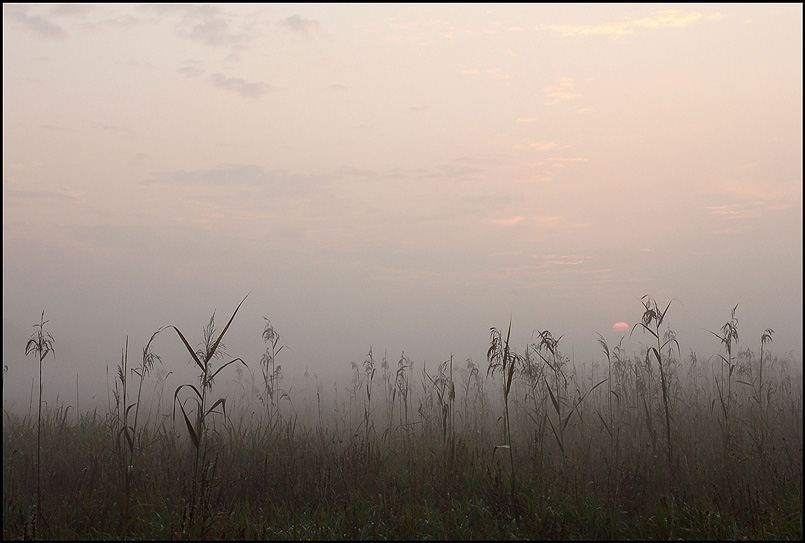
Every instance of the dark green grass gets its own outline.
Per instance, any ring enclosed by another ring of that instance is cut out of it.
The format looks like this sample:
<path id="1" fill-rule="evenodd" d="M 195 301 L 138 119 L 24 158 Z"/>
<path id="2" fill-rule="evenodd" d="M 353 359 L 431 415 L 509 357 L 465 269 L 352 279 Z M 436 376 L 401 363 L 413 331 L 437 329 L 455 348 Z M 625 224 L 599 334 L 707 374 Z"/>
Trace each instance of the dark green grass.
<path id="1" fill-rule="evenodd" d="M 506 380 L 473 364 L 437 366 L 437 374 L 414 366 L 403 354 L 396 365 L 380 360 L 382 375 L 354 366 L 352 386 L 338 388 L 339 400 L 322 398 L 323 389 L 282 390 L 281 373 L 272 371 L 270 395 L 238 382 L 241 392 L 199 419 L 192 409 L 172 414 L 142 412 L 143 423 L 121 432 L 121 418 L 138 404 L 110 406 L 108 412 L 75 413 L 62 406 L 47 406 L 41 413 L 41 459 L 37 461 L 38 417 L 5 411 L 3 430 L 3 539 L 642 539 L 802 539 L 802 376 L 768 351 L 760 361 L 749 349 L 723 357 L 735 382 L 725 390 L 714 368 L 698 365 L 694 354 L 684 363 L 661 343 L 653 359 L 646 354 L 627 356 L 620 344 L 611 350 L 601 341 L 609 365 L 597 377 L 583 368 L 577 370 L 561 352 L 559 341 L 546 331 L 540 337 L 552 339 L 549 357 L 535 344 L 519 355 L 505 345 Z M 37 465 L 41 471 L 41 509 L 37 510 Z M 165 382 L 158 377 L 154 388 L 162 392 Z"/>
<path id="2" fill-rule="evenodd" d="M 606 448 L 587 454 L 584 447 L 573 447 L 566 458 L 552 450 L 542 457 L 525 445 L 514 449 L 519 478 L 516 495 L 511 494 L 508 468 L 492 455 L 494 441 L 459 435 L 452 453 L 436 436 L 416 435 L 407 449 L 397 441 L 348 439 L 329 431 L 252 435 L 246 440 L 228 438 L 225 432 L 212 433 L 202 461 L 202 494 L 191 525 L 188 521 L 188 492 L 193 472 L 193 446 L 181 433 L 170 431 L 142 436 L 141 465 L 147 466 L 133 476 L 130 523 L 125 527 L 121 501 L 125 482 L 120 471 L 119 444 L 110 420 L 86 415 L 79 423 L 62 424 L 60 413 L 46 413 L 43 422 L 43 526 L 38 526 L 38 536 L 57 539 L 107 539 L 111 538 L 154 539 L 196 538 L 215 539 L 500 539 L 521 538 L 570 539 L 800 539 L 802 534 L 801 436 L 788 458 L 782 449 L 763 458 L 739 454 L 731 455 L 728 464 L 721 464 L 718 448 L 703 445 L 692 466 L 675 472 L 670 486 L 664 460 L 635 448 L 624 447 L 620 461 L 609 457 Z M 36 433 L 31 422 L 7 414 L 4 428 L 3 539 L 22 539 L 31 533 L 36 501 L 35 468 Z"/>

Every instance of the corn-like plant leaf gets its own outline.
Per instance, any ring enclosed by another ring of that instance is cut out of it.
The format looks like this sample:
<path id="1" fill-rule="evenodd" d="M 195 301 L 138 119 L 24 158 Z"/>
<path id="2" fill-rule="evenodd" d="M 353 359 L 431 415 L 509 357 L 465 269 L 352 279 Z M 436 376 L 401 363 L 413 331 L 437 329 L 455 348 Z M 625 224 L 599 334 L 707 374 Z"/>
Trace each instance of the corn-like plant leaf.
<path id="1" fill-rule="evenodd" d="M 596 410 L 596 413 L 601 421 L 610 437 L 611 439 L 612 437 L 612 433 L 608 425 L 598 410 Z"/>
<path id="2" fill-rule="evenodd" d="M 193 390 L 195 393 L 199 401 L 202 399 L 202 395 L 198 388 L 195 385 L 191 384 L 183 384 L 176 388 L 174 397 L 174 401 L 176 401 L 177 396 L 181 389 L 187 387 Z"/>
<path id="3" fill-rule="evenodd" d="M 498 449 L 510 449 L 510 446 L 508 445 L 498 445 L 493 448 L 492 461 L 493 463 L 494 461 L 495 453 L 496 453 Z"/>
<path id="4" fill-rule="evenodd" d="M 230 318 L 227 324 L 221 332 L 219 336 L 213 345 L 211 349 L 207 354 L 206 358 L 205 363 L 208 363 L 213 356 L 218 347 L 219 344 L 232 322 L 235 316 L 242 304 L 248 296 L 248 293 L 237 307 Z"/>
<path id="5" fill-rule="evenodd" d="M 174 326 L 169 326 L 174 329 L 178 334 L 185 345 L 188 351 L 191 355 L 193 359 L 200 368 L 202 372 L 205 372 L 205 366 L 202 364 L 193 348 L 190 345 L 180 330 Z"/>
<path id="6" fill-rule="evenodd" d="M 236 358 L 225 364 L 213 373 L 209 380 L 212 381 L 215 377 L 221 371 L 226 367 L 231 364 L 239 361 L 240 362 L 246 366 L 245 362 L 240 358 Z"/>
<path id="7" fill-rule="evenodd" d="M 548 419 L 548 422 L 550 426 L 557 443 L 558 444 L 563 455 L 565 454 L 565 453 L 562 441 L 557 432 L 555 427 L 550 419 Z"/>
<path id="8" fill-rule="evenodd" d="M 552 392 L 546 378 L 545 380 L 546 388 L 548 391 L 553 404 L 557 414 L 558 416 L 560 413 L 560 408 L 558 402 Z"/>
<path id="9" fill-rule="evenodd" d="M 662 323 L 669 308 L 671 304 L 674 300 L 670 300 L 668 304 L 665 309 L 661 314 L 658 319 L 658 325 Z"/>
<path id="10" fill-rule="evenodd" d="M 205 417 L 211 413 L 218 405 L 222 405 L 223 412 L 225 413 L 225 405 L 226 399 L 224 398 L 220 398 L 210 407 L 205 415 Z"/>
<path id="11" fill-rule="evenodd" d="M 584 398 L 599 386 L 607 381 L 609 379 L 604 379 L 595 385 L 582 396 L 577 389 L 577 393 L 579 394 L 579 398 L 571 410 L 566 417 L 563 423 L 562 431 L 564 431 L 573 413 L 582 402 Z"/>
<path id="12" fill-rule="evenodd" d="M 189 433 L 192 441 L 196 449 L 200 448 L 199 447 L 199 440 L 196 432 L 186 413 L 182 403 L 178 402 L 180 407 Z"/>
<path id="13" fill-rule="evenodd" d="M 133 440 L 132 438 L 129 434 L 129 427 L 127 426 L 123 426 L 125 427 L 121 427 L 120 431 L 118 433 L 118 440 L 121 433 L 125 436 L 125 437 L 130 450 L 131 451 L 133 451 Z"/>

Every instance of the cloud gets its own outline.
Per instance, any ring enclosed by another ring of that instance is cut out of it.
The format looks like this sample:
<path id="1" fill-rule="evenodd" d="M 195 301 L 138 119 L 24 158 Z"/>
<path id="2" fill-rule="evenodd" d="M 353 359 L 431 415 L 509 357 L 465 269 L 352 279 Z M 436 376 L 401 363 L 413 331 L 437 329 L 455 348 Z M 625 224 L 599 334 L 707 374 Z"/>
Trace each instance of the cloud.
<path id="1" fill-rule="evenodd" d="M 703 17 L 700 12 L 684 13 L 673 10 L 659 11 L 655 16 L 623 22 L 609 23 L 603 23 L 595 26 L 587 25 L 542 25 L 538 28 L 561 33 L 564 37 L 588 36 L 592 35 L 607 36 L 615 38 L 636 34 L 635 29 L 641 29 L 678 28 L 699 20 Z"/>
<path id="2" fill-rule="evenodd" d="M 208 75 L 204 80 L 210 84 L 219 88 L 237 93 L 244 97 L 257 99 L 267 94 L 276 90 L 273 86 L 261 81 L 248 81 L 242 78 L 234 77 L 228 77 L 219 72 Z M 193 78 L 199 78 L 204 74 L 204 70 L 195 66 L 192 61 L 187 61 L 185 66 L 178 68 L 175 72 Z"/>
<path id="3" fill-rule="evenodd" d="M 719 235 L 727 235 L 739 233 L 744 229 L 734 228 L 724 228 L 726 229 L 714 230 L 709 231 L 710 234 Z"/>
<path id="4" fill-rule="evenodd" d="M 490 223 L 498 225 L 509 226 L 520 223 L 524 221 L 532 221 L 544 226 L 552 226 L 563 218 L 560 216 L 537 216 L 529 217 L 520 215 L 520 216 L 507 217 L 490 220 Z M 556 258 L 552 256 L 551 258 Z"/>
<path id="5" fill-rule="evenodd" d="M 660 14 L 653 17 L 636 20 L 631 23 L 634 26 L 654 29 L 664 27 L 681 27 L 693 22 L 698 21 L 702 17 L 701 13 L 696 12 L 687 14 L 683 14 L 674 10 L 661 11 Z"/>
<path id="6" fill-rule="evenodd" d="M 430 106 L 425 105 L 427 106 L 412 106 L 408 107 L 408 110 L 414 113 L 422 113 L 429 109 Z"/>
<path id="7" fill-rule="evenodd" d="M 705 206 L 699 209 L 705 209 L 712 214 L 729 219 L 734 219 L 755 218 L 763 216 L 772 211 L 789 209 L 793 207 L 793 203 L 774 203 L 767 201 L 755 201 L 750 203 L 715 206 Z"/>
<path id="8" fill-rule="evenodd" d="M 148 183 L 163 184 L 198 185 L 212 186 L 258 185 L 264 182 L 268 176 L 266 171 L 259 166 L 249 165 L 225 164 L 209 170 L 179 171 L 168 176 L 152 180 Z"/>
<path id="9" fill-rule="evenodd" d="M 191 66 L 185 66 L 176 70 L 179 74 L 185 75 L 189 77 L 197 77 L 203 75 L 204 72 L 205 71 L 199 68 Z"/>
<path id="10" fill-rule="evenodd" d="M 170 16 L 177 16 L 179 20 L 175 21 L 175 32 L 177 36 L 214 47 L 228 47 L 229 51 L 226 57 L 226 61 L 239 61 L 252 42 L 261 36 L 260 21 L 253 16 L 244 16 L 226 12 L 215 5 L 206 4 L 202 5 L 182 4 L 164 4 L 162 5 L 148 5 L 140 7 L 141 11 L 154 12 L 160 20 Z"/>
<path id="11" fill-rule="evenodd" d="M 592 259 L 592 256 L 570 254 L 572 255 L 561 255 L 549 254 L 545 255 L 537 254 L 531 254 L 531 258 L 538 261 L 540 263 L 536 267 L 543 268 L 547 268 L 553 266 L 574 266 L 582 264 L 586 261 Z M 551 217 L 552 220 L 557 220 L 561 217 Z"/>
<path id="12" fill-rule="evenodd" d="M 294 34 L 305 39 L 310 39 L 318 32 L 322 31 L 323 27 L 319 21 L 311 19 L 304 19 L 299 14 L 295 14 L 285 19 L 280 20 L 276 23 L 285 28 Z"/>
<path id="13" fill-rule="evenodd" d="M 578 157 L 564 158 L 556 157 L 553 157 L 545 159 L 549 161 L 562 162 L 585 162 L 590 160 L 588 158 Z"/>
<path id="14" fill-rule="evenodd" d="M 64 127 L 59 126 L 50 124 L 45 124 L 47 125 L 40 125 L 40 128 L 58 132 L 77 132 L 77 130 L 72 128 Z"/>
<path id="15" fill-rule="evenodd" d="M 544 150 L 552 148 L 557 147 L 556 143 L 552 141 L 540 141 L 529 144 L 529 146 L 539 150 Z"/>
<path id="16" fill-rule="evenodd" d="M 28 14 L 29 6 L 16 4 L 6 5 L 4 4 L 3 15 L 15 21 L 23 28 L 43 37 L 55 39 L 66 39 L 70 36 L 64 29 L 41 16 Z"/>
<path id="17" fill-rule="evenodd" d="M 182 186 L 242 188 L 251 190 L 248 197 L 268 197 L 276 195 L 295 195 L 303 193 L 307 193 L 323 184 L 323 178 L 318 176 L 289 174 L 280 170 L 267 170 L 257 165 L 245 164 L 223 164 L 211 169 L 189 171 L 181 170 L 170 173 L 163 173 L 155 175 L 150 179 L 141 183 L 142 186 L 152 187 L 161 186 Z M 260 189 L 256 193 L 253 189 Z"/>
<path id="18" fill-rule="evenodd" d="M 258 81 L 249 82 L 241 78 L 227 77 L 220 73 L 213 73 L 208 78 L 209 82 L 215 86 L 223 89 L 235 92 L 245 97 L 254 98 L 259 98 L 276 89 L 270 85 L 266 83 Z"/>
<path id="19" fill-rule="evenodd" d="M 146 4 L 138 7 L 145 11 L 154 11 L 159 15 L 163 15 L 173 13 L 180 12 L 186 17 L 205 17 L 214 16 L 220 13 L 220 8 L 214 5 L 208 4 Z"/>
<path id="20" fill-rule="evenodd" d="M 88 4 L 56 4 L 51 6 L 50 13 L 55 16 L 78 16 L 85 15 L 91 12 L 96 7 Z"/>
<path id="21" fill-rule="evenodd" d="M 228 22 L 220 17 L 213 17 L 194 25 L 187 31 L 178 31 L 181 36 L 213 46 L 224 44 L 231 44 L 239 42 L 245 39 L 243 35 L 234 34 L 230 31 Z"/>
<path id="22" fill-rule="evenodd" d="M 527 219 L 527 216 L 516 216 L 512 217 L 496 219 L 489 221 L 493 224 L 509 226 L 519 223 Z"/>
<path id="23" fill-rule="evenodd" d="M 554 105 L 566 101 L 576 99 L 583 95 L 572 92 L 574 84 L 573 78 L 567 77 L 560 77 L 557 85 L 547 87 L 542 89 L 546 94 L 548 98 L 552 98 L 552 100 L 546 101 L 544 105 Z"/>
<path id="24" fill-rule="evenodd" d="M 63 190 L 59 191 L 44 191 L 18 190 L 9 188 L 4 190 L 3 198 L 4 204 L 19 205 L 25 202 L 33 202 L 38 205 L 42 202 L 56 202 L 87 203 L 82 197 L 83 193 L 76 191 L 67 191 Z"/>
<path id="25" fill-rule="evenodd" d="M 109 124 L 99 123 L 95 126 L 99 129 L 119 136 L 126 139 L 132 139 L 135 137 L 135 133 L 132 129 L 115 125 Z"/>
<path id="26" fill-rule="evenodd" d="M 500 68 L 492 68 L 486 70 L 486 73 L 491 75 L 497 79 L 502 80 L 509 80 L 509 74 Z"/>

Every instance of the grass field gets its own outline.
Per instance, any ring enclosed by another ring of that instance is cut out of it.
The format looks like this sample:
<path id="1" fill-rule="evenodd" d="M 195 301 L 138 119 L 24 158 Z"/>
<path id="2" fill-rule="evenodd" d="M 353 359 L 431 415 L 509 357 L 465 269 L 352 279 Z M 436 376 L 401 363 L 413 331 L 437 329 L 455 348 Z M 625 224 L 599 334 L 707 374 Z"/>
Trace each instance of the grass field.
<path id="1" fill-rule="evenodd" d="M 632 333 L 631 344 L 646 344 L 633 353 L 598 338 L 605 364 L 595 374 L 576 366 L 562 351 L 562 342 L 548 331 L 536 331 L 525 349 L 509 345 L 509 328 L 491 329 L 486 362 L 448 360 L 423 366 L 402 355 L 391 360 L 370 351 L 362 362 L 353 362 L 351 381 L 326 388 L 321 383 L 288 392 L 283 386 L 283 343 L 268 320 L 262 338 L 267 348 L 260 362 L 220 356 L 228 326 L 237 326 L 236 310 L 220 333 L 211 319 L 197 348 L 175 327 L 158 330 L 185 344 L 200 379 L 168 391 L 159 368 L 186 361 L 162 361 L 148 343 L 136 358 L 125 347 L 107 408 L 79 413 L 63 404 L 5 413 L 3 433 L 3 539 L 519 539 L 802 539 L 802 375 L 788 359 L 772 354 L 773 330 L 737 348 L 737 318 L 712 328 L 724 348 L 703 361 L 692 354 L 683 358 L 665 319 L 669 310 L 644 297 L 645 314 Z M 42 363 L 50 348 L 44 316 L 27 350 Z M 234 383 L 237 374 L 236 392 L 220 395 L 222 383 Z M 249 365 L 251 380 L 237 369 Z"/>

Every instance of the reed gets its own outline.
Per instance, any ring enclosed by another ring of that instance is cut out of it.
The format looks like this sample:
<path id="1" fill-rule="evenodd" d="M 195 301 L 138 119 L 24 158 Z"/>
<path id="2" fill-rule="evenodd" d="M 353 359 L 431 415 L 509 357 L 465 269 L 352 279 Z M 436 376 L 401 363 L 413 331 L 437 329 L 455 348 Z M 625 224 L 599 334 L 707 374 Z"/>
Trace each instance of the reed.
<path id="1" fill-rule="evenodd" d="M 264 390 L 260 398 L 264 405 L 267 413 L 268 421 L 267 421 L 269 432 L 272 432 L 278 423 L 277 403 L 280 396 L 279 387 L 282 377 L 282 366 L 276 364 L 276 357 L 286 346 L 280 344 L 280 336 L 268 318 L 264 317 L 265 325 L 262 337 L 267 346 L 260 360 L 260 365 L 262 373 Z"/>
<path id="2" fill-rule="evenodd" d="M 206 456 L 206 438 L 207 428 L 206 421 L 212 414 L 217 413 L 216 408 L 221 407 L 221 414 L 225 414 L 226 398 L 222 397 L 217 399 L 208 408 L 208 395 L 218 374 L 227 367 L 238 362 L 247 367 L 245 362 L 240 358 L 233 359 L 214 369 L 212 363 L 213 359 L 225 356 L 225 351 L 221 341 L 241 306 L 246 301 L 247 295 L 238 305 L 224 328 L 215 340 L 214 312 L 203 332 L 203 341 L 198 351 L 192 348 L 182 332 L 174 326 L 170 325 L 177 333 L 185 346 L 193 361 L 198 367 L 200 371 L 199 379 L 200 387 L 187 383 L 180 385 L 174 392 L 174 407 L 173 414 L 174 420 L 176 413 L 175 406 L 179 405 L 189 435 L 195 449 L 189 506 L 187 517 L 187 527 L 193 527 L 199 498 L 207 485 L 208 466 L 202 461 Z M 196 403 L 195 424 L 190 421 L 185 404 L 189 399 Z M 181 390 L 189 390 L 191 395 L 183 401 L 178 398 Z"/>
<path id="3" fill-rule="evenodd" d="M 668 369 L 669 357 L 662 358 L 663 349 L 675 346 L 679 353 L 679 346 L 673 334 L 669 332 L 661 337 L 660 329 L 667 315 L 668 310 L 673 300 L 669 302 L 664 310 L 660 311 L 656 301 L 645 294 L 641 299 L 644 309 L 642 320 L 632 328 L 632 332 L 639 327 L 654 338 L 656 345 L 647 348 L 645 362 L 647 367 L 651 368 L 651 355 L 653 355 L 660 372 L 666 444 L 666 452 L 668 475 L 672 473 L 673 445 L 671 431 L 671 411 L 669 405 L 669 394 Z"/>
<path id="4" fill-rule="evenodd" d="M 490 346 L 487 353 L 488 366 L 487 373 L 494 375 L 495 370 L 500 370 L 503 376 L 503 385 L 502 389 L 504 405 L 503 432 L 505 444 L 496 446 L 493 450 L 503 449 L 508 450 L 509 461 L 511 472 L 511 497 L 514 502 L 516 498 L 516 473 L 512 445 L 511 420 L 509 406 L 509 398 L 517 364 L 522 359 L 510 348 L 511 318 L 506 337 L 504 341 L 499 330 L 494 327 L 490 329 Z"/>
<path id="5" fill-rule="evenodd" d="M 721 328 L 721 334 L 709 330 L 712 335 L 718 338 L 724 347 L 727 357 L 719 354 L 721 373 L 720 381 L 716 381 L 719 403 L 722 415 L 722 433 L 723 453 L 726 460 L 732 436 L 731 417 L 731 411 L 733 399 L 732 382 L 733 374 L 736 367 L 733 361 L 733 345 L 739 341 L 738 332 L 738 321 L 735 315 L 738 305 L 737 303 L 731 312 L 731 318 Z"/>
<path id="6" fill-rule="evenodd" d="M 767 538 L 802 539 L 802 378 L 787 358 L 771 353 L 771 328 L 761 334 L 760 354 L 732 349 L 736 375 L 730 403 L 731 451 L 726 469 L 718 432 L 722 431 L 729 375 L 725 365 L 723 397 L 719 375 L 699 365 L 695 352 L 684 361 L 687 375 L 682 375 L 677 338 L 667 326 L 669 311 L 646 297 L 643 302 L 646 345 L 642 354 L 627 355 L 626 336 L 613 346 L 598 336 L 607 374 L 574 364 L 562 351 L 561 336 L 535 331 L 522 356 L 512 347 L 511 330 L 490 329 L 487 373 L 469 360 L 456 368 L 452 357 L 434 366 L 401 355 L 394 373 L 385 355 L 378 361 L 373 349 L 355 366 L 356 395 L 345 396 L 338 380 L 328 389 L 306 373 L 304 386 L 272 391 L 288 401 L 290 416 L 275 416 L 273 429 L 268 427 L 259 373 L 248 388 L 241 382 L 247 362 L 225 358 L 223 340 L 240 307 L 234 311 L 222 333 L 215 330 L 214 313 L 190 359 L 199 372 L 199 382 L 174 387 L 173 414 L 158 412 L 167 376 L 154 351 L 156 333 L 134 366 L 124 346 L 114 389 L 115 402 L 72 418 L 62 400 L 41 401 L 41 417 L 6 409 L 3 438 L 3 539 L 294 539 L 696 539 Z M 237 370 L 239 396 L 221 396 L 211 379 L 223 380 L 230 364 Z M 373 383 L 378 363 L 383 370 L 386 402 Z M 390 421 L 385 432 L 374 431 L 379 421 Z M 148 412 L 148 388 L 157 412 Z M 44 313 L 38 329 L 46 340 Z M 357 417 L 348 423 L 347 403 Z M 262 382 L 280 363 L 267 367 Z M 38 508 L 36 490 L 47 506 Z"/>
<path id="7" fill-rule="evenodd" d="M 42 398 L 43 386 L 42 371 L 43 361 L 49 353 L 53 352 L 55 357 L 55 351 L 53 345 L 54 339 L 50 333 L 44 331 L 44 326 L 48 321 L 44 320 L 44 310 L 43 310 L 38 324 L 33 325 L 36 330 L 29 339 L 26 345 L 25 352 L 26 356 L 32 354 L 38 358 L 39 368 L 39 390 L 38 403 L 37 426 L 36 469 L 36 522 L 33 526 L 33 535 L 35 539 L 38 534 L 37 529 L 41 529 L 43 520 L 42 509 L 41 464 L 42 410 L 43 403 Z"/>

